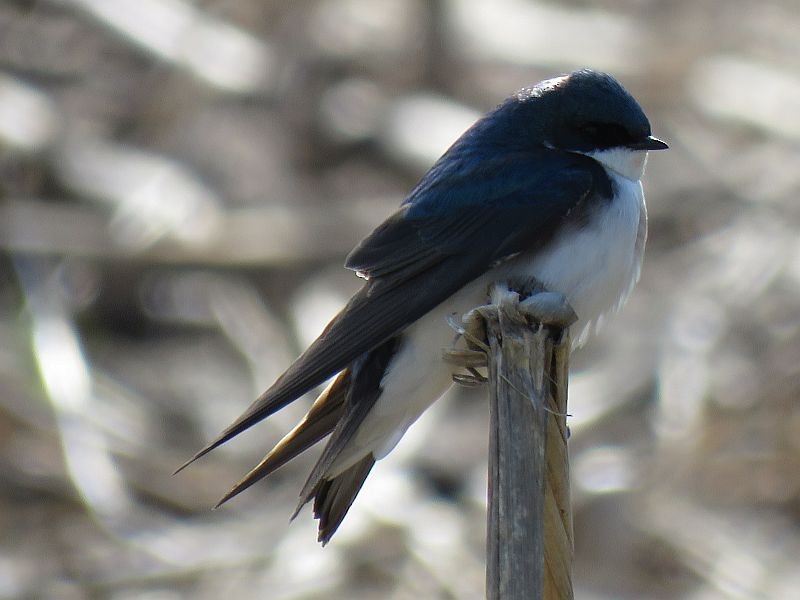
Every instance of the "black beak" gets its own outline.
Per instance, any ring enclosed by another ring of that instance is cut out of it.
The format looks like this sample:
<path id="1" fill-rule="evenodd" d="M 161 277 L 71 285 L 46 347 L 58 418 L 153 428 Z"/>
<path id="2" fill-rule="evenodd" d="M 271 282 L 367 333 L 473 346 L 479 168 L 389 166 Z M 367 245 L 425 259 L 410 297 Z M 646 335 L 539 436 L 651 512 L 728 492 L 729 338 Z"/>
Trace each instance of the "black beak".
<path id="1" fill-rule="evenodd" d="M 652 136 L 649 136 L 639 141 L 635 142 L 626 145 L 626 147 L 635 150 L 662 150 L 670 148 L 666 143 Z"/>

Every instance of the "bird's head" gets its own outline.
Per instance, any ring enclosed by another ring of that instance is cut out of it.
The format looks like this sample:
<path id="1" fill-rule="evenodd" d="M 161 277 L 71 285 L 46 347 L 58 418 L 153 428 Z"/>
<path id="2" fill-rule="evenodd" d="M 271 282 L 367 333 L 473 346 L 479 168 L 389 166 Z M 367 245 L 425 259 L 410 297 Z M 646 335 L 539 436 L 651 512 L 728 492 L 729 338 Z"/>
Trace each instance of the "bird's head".
<path id="1" fill-rule="evenodd" d="M 528 143 L 590 156 L 611 170 L 629 179 L 638 180 L 643 172 L 647 151 L 665 149 L 667 144 L 651 135 L 650 124 L 641 107 L 616 79 L 605 73 L 584 69 L 564 76 L 544 81 L 533 87 L 521 90 L 500 106 L 495 114 L 501 120 L 506 118 L 518 132 L 526 136 Z"/>

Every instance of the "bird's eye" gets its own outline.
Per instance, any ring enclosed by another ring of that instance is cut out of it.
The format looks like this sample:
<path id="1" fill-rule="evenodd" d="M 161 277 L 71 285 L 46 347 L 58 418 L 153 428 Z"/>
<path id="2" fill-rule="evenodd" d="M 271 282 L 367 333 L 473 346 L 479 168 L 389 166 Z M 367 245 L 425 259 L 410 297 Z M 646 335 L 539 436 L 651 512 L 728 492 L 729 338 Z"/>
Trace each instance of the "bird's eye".
<path id="1" fill-rule="evenodd" d="M 628 132 L 623 126 L 613 123 L 591 122 L 586 122 L 578 127 L 581 136 L 589 142 L 600 147 L 612 147 L 625 144 L 633 141 L 637 138 Z"/>

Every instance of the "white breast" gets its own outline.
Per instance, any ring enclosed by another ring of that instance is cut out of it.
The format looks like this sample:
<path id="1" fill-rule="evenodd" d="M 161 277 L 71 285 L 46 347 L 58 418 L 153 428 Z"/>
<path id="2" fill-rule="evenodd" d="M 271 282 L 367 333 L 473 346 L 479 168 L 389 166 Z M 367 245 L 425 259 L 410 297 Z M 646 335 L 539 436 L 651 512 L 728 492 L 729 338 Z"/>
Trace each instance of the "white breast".
<path id="1" fill-rule="evenodd" d="M 544 250 L 532 257 L 523 255 L 508 264 L 509 274 L 516 276 L 530 275 L 542 282 L 549 290 L 564 293 L 580 319 L 573 329 L 576 345 L 583 345 L 593 329 L 609 311 L 616 310 L 623 304 L 639 277 L 647 230 L 647 219 L 642 186 L 638 180 L 634 181 L 608 170 L 615 192 L 614 200 L 596 212 L 588 222 L 565 230 Z"/>

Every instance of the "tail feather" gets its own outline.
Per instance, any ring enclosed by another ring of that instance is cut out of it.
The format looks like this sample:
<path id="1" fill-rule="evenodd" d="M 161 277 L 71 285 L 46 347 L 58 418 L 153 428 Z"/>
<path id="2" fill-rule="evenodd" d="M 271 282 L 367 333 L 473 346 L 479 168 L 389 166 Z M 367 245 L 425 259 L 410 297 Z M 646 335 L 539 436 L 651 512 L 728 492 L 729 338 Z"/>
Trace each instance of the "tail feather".
<path id="1" fill-rule="evenodd" d="M 305 418 L 270 451 L 265 458 L 226 494 L 216 506 L 220 506 L 281 466 L 329 434 L 330 438 L 300 494 L 300 502 L 292 518 L 297 515 L 302 506 L 314 499 L 314 515 L 319 521 L 319 541 L 326 544 L 337 530 L 364 483 L 375 462 L 375 458 L 369 448 L 362 448 L 356 442 L 356 434 L 383 391 L 382 382 L 393 358 L 402 343 L 402 336 L 395 336 L 353 360 L 315 401 Z"/>
<path id="2" fill-rule="evenodd" d="M 217 508 L 255 483 L 273 472 L 332 432 L 344 413 L 345 400 L 351 381 L 351 369 L 346 369 L 320 394 L 303 420 L 276 445 L 255 468 L 254 468 L 225 495 L 214 508 Z"/>
<path id="3" fill-rule="evenodd" d="M 300 494 L 299 502 L 292 519 L 296 517 L 304 505 L 314 499 L 314 515 L 319 521 L 319 541 L 326 544 L 338 528 L 361 488 L 376 460 L 370 450 L 351 445 L 366 416 L 375 404 L 382 391 L 381 383 L 392 359 L 402 343 L 402 335 L 389 340 L 370 352 L 359 357 L 350 367 L 351 384 L 348 389 L 342 414 L 323 452 L 308 478 Z M 341 471 L 335 466 L 341 457 L 347 457 L 345 465 L 341 465 Z"/>
<path id="4" fill-rule="evenodd" d="M 314 515 L 319 521 L 318 541 L 324 545 L 328 543 L 340 525 L 355 499 L 375 462 L 374 458 L 370 454 L 351 467 L 332 479 L 322 479 L 312 493 L 314 500 Z"/>
<path id="5" fill-rule="evenodd" d="M 338 469 L 348 468 L 360 460 L 368 453 L 369 449 L 359 449 L 353 443 L 362 424 L 382 393 L 381 383 L 392 359 L 398 350 L 402 341 L 402 336 L 395 336 L 370 352 L 364 354 L 352 363 L 350 370 L 352 381 L 345 403 L 344 413 L 335 428 L 324 449 L 322 454 L 314 467 L 300 493 L 300 503 L 296 512 L 314 496 L 320 482 L 326 479 L 331 479 L 338 474 Z"/>

